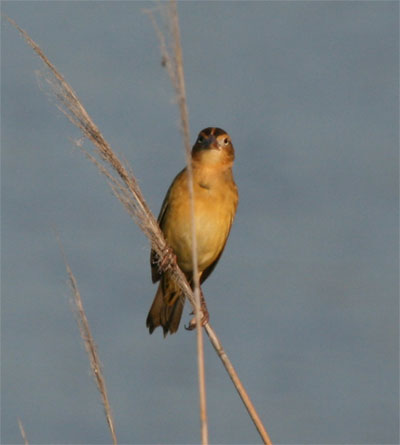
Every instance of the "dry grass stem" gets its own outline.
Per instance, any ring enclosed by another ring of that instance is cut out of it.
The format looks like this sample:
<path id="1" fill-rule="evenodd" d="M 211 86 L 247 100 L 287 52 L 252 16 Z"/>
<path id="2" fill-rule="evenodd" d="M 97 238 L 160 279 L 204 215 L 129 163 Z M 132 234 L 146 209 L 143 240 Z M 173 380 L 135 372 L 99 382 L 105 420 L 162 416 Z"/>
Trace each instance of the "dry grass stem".
<path id="1" fill-rule="evenodd" d="M 18 417 L 18 424 L 21 435 L 25 445 L 28 445 L 29 443 L 27 439 L 27 437 L 21 420 Z"/>
<path id="2" fill-rule="evenodd" d="M 192 257 L 193 265 L 193 276 L 195 303 L 195 313 L 197 337 L 198 374 L 199 390 L 200 414 L 202 445 L 208 444 L 208 429 L 205 373 L 204 350 L 203 334 L 201 326 L 200 291 L 200 286 L 198 270 L 197 247 L 196 230 L 194 212 L 194 197 L 193 176 L 191 160 L 191 151 L 189 121 L 187 105 L 182 51 L 180 34 L 179 19 L 176 2 L 172 0 L 165 6 L 167 18 L 166 22 L 169 30 L 169 39 L 165 38 L 158 25 L 152 12 L 148 12 L 160 42 L 163 63 L 166 67 L 172 84 L 174 88 L 180 113 L 181 123 L 181 131 L 185 150 L 187 167 L 189 178 L 188 185 L 189 189 L 191 217 Z M 168 50 L 167 42 L 171 42 L 172 49 Z"/>
<path id="3" fill-rule="evenodd" d="M 45 55 L 38 45 L 32 40 L 28 34 L 11 19 L 7 18 L 10 23 L 17 28 L 27 42 L 42 60 L 49 70 L 45 79 L 58 99 L 58 108 L 66 115 L 68 119 L 82 131 L 83 135 L 94 144 L 94 153 L 85 151 L 86 155 L 99 169 L 107 178 L 114 193 L 124 206 L 128 212 L 149 239 L 154 250 L 162 258 L 167 245 L 156 220 L 146 203 L 135 178 L 131 171 L 117 156 L 103 136 L 85 109 L 74 91 Z M 174 268 L 173 273 L 176 280 L 193 306 L 195 305 L 192 291 L 184 275 L 179 268 Z M 76 145 L 81 148 L 81 140 Z"/>
<path id="4" fill-rule="evenodd" d="M 74 312 L 76 313 L 76 317 L 79 329 L 89 360 L 94 379 L 101 396 L 107 422 L 114 445 L 117 444 L 117 440 L 113 418 L 109 401 L 105 379 L 97 349 L 83 305 L 77 283 L 60 244 L 61 249 L 63 254 L 70 285 L 73 295 Z"/>
<path id="5" fill-rule="evenodd" d="M 206 332 L 213 346 L 221 360 L 230 377 L 250 416 L 264 443 L 268 445 L 272 445 L 271 440 L 265 428 L 246 391 L 237 373 L 227 355 L 214 331 L 208 323 L 205 327 Z"/>
<path id="6" fill-rule="evenodd" d="M 160 257 L 163 257 L 167 244 L 156 220 L 147 205 L 135 178 L 130 170 L 121 162 L 90 117 L 79 100 L 75 92 L 51 63 L 39 47 L 24 30 L 19 27 L 11 18 L 6 19 L 17 28 L 26 41 L 33 49 L 47 67 L 49 71 L 46 79 L 59 100 L 59 107 L 71 122 L 75 124 L 94 145 L 94 153 L 85 153 L 106 177 L 114 193 L 124 206 L 131 216 L 149 239 L 152 247 Z M 232 373 L 233 367 L 222 348 L 221 344 L 209 322 L 205 327 L 210 340 L 217 352 L 226 370 L 229 374 L 247 409 L 264 443 L 272 444 L 249 398 L 245 392 L 242 385 L 238 386 L 238 378 L 236 373 Z M 184 275 L 177 265 L 173 261 L 165 266 L 170 268 L 176 281 L 194 308 L 197 306 L 193 292 Z M 163 57 L 163 61 L 168 67 L 168 64 Z"/>

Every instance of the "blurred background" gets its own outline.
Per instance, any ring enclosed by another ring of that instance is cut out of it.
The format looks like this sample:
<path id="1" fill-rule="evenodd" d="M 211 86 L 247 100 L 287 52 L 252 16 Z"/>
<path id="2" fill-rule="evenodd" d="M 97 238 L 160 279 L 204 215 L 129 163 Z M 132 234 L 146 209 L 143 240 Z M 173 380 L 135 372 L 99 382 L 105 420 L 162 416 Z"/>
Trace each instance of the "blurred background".
<path id="1" fill-rule="evenodd" d="M 179 9 L 192 142 L 203 127 L 218 125 L 230 133 L 236 150 L 235 177 L 241 194 L 237 217 L 222 259 L 204 287 L 212 322 L 275 444 L 386 444 L 399 442 L 398 401 L 398 158 L 399 4 L 395 2 L 296 2 L 180 2 Z M 54 231 L 58 231 L 71 267 L 76 276 L 104 368 L 119 443 L 195 443 L 200 441 L 195 335 L 184 330 L 164 340 L 160 329 L 150 337 L 144 323 L 157 286 L 151 284 L 148 241 L 111 193 L 104 179 L 73 143 L 81 135 L 56 108 L 54 101 L 41 91 L 34 72 L 43 66 L 14 28 L 3 19 L 1 31 L 2 167 L 2 358 L 1 443 L 23 443 L 16 419 L 21 418 L 30 444 L 105 444 L 111 442 L 99 398 L 72 311 L 66 272 Z M 185 161 L 174 95 L 160 57 L 159 44 L 145 9 L 157 6 L 149 2 L 2 2 L 2 11 L 28 32 L 71 84 L 115 151 L 128 160 L 153 211 L 157 215 L 167 188 Z M 210 443 L 260 443 L 258 435 L 208 340 L 205 346 Z M 182 322 L 189 321 L 189 309 L 186 305 Z"/>

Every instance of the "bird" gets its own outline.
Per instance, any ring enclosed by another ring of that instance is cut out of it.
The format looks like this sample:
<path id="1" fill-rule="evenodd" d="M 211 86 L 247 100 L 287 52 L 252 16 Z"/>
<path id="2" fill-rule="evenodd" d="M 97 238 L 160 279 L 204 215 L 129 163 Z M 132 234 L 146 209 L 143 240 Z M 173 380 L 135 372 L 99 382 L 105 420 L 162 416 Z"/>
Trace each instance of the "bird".
<path id="1" fill-rule="evenodd" d="M 238 203 L 238 190 L 234 180 L 232 169 L 235 156 L 234 148 L 229 134 L 220 128 L 210 127 L 201 130 L 191 151 L 191 163 L 193 179 L 195 232 L 197 247 L 198 277 L 200 285 L 209 277 L 220 259 L 228 238 L 236 212 Z M 190 191 L 188 186 L 189 174 L 186 166 L 174 179 L 167 192 L 158 217 L 158 223 L 168 245 L 173 253 L 175 260 L 193 289 L 194 285 L 193 270 Z M 170 270 L 160 267 L 162 260 L 153 249 L 150 256 L 152 283 L 160 282 L 146 321 L 150 334 L 160 325 L 165 336 L 177 332 L 180 322 L 185 300 L 183 293 L 172 277 Z M 208 321 L 208 313 L 202 291 L 201 293 L 203 318 L 202 325 Z"/>

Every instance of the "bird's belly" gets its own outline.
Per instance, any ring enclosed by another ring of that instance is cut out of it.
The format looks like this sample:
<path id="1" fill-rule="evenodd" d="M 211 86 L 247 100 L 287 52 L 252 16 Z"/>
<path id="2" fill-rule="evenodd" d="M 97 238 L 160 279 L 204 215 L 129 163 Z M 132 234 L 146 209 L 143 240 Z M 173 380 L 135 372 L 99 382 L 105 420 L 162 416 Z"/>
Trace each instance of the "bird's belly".
<path id="1" fill-rule="evenodd" d="M 223 207 L 210 205 L 210 203 L 204 204 L 198 201 L 196 205 L 195 216 L 198 268 L 201 273 L 216 260 L 224 246 L 228 235 L 231 222 L 232 214 L 223 209 Z M 174 218 L 173 230 L 169 231 L 167 235 L 167 240 L 177 256 L 178 264 L 184 272 L 192 272 L 193 268 L 192 255 L 192 243 L 191 226 L 190 207 L 183 210 L 185 217 L 181 215 Z"/>
<path id="2" fill-rule="evenodd" d="M 230 217 L 221 218 L 218 214 L 208 218 L 198 218 L 196 221 L 197 249 L 198 255 L 198 266 L 200 271 L 204 270 L 214 262 L 224 247 L 228 233 L 229 228 L 228 219 Z"/>

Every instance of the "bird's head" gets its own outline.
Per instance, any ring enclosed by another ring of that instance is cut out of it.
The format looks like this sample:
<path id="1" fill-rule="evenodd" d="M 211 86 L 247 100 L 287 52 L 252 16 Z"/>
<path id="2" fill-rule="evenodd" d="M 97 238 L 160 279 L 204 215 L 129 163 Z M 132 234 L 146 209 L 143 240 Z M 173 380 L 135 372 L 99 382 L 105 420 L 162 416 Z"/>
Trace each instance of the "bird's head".
<path id="1" fill-rule="evenodd" d="M 235 156 L 233 147 L 230 136 L 222 129 L 214 127 L 209 127 L 200 132 L 194 145 L 192 151 L 192 158 L 194 162 L 203 165 L 228 168 L 232 166 Z"/>

